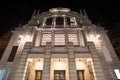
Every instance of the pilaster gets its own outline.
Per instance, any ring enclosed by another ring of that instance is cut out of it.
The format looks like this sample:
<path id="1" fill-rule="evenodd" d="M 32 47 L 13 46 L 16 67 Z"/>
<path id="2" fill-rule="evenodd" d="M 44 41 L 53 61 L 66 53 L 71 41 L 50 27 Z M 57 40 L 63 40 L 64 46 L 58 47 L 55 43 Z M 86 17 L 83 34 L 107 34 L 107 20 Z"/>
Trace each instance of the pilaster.
<path id="1" fill-rule="evenodd" d="M 31 43 L 29 42 L 25 44 L 23 51 L 21 55 L 21 58 L 16 71 L 15 77 L 12 79 L 10 80 L 24 80 L 25 76 L 25 71 L 26 73 L 25 69 L 26 71 L 27 61 L 27 56 L 29 52 L 31 47 Z"/>
<path id="2" fill-rule="evenodd" d="M 75 64 L 76 66 L 75 62 L 76 64 L 75 60 L 74 49 L 73 43 L 72 42 L 68 42 L 68 59 L 69 73 L 69 79 L 72 80 L 78 80 L 77 77 L 76 67 Z"/>
<path id="3" fill-rule="evenodd" d="M 107 77 L 105 75 L 104 70 L 101 65 L 102 63 L 101 64 L 100 59 L 95 47 L 94 43 L 90 42 L 86 43 L 88 44 L 88 47 L 92 55 L 93 69 L 94 67 L 93 71 L 95 80 L 110 80 L 112 79 L 107 79 Z M 109 74 L 109 73 L 108 72 L 108 74 Z"/>
<path id="4" fill-rule="evenodd" d="M 44 62 L 42 76 L 42 80 L 50 80 L 50 74 L 51 60 L 51 53 L 50 55 L 51 51 L 51 42 L 47 42 L 46 45 L 46 50 L 44 58 Z"/>
<path id="5" fill-rule="evenodd" d="M 35 42 L 34 42 L 36 47 L 40 46 L 41 39 L 42 33 L 41 35 L 41 31 L 37 31 L 35 35 L 36 35 L 36 36 L 35 40 L 36 38 Z"/>
<path id="6" fill-rule="evenodd" d="M 87 44 L 87 35 L 86 37 L 87 33 L 84 32 L 87 30 L 82 31 L 84 30 L 81 30 L 81 34 L 84 34 L 82 35 L 83 37 L 85 47 Z"/>

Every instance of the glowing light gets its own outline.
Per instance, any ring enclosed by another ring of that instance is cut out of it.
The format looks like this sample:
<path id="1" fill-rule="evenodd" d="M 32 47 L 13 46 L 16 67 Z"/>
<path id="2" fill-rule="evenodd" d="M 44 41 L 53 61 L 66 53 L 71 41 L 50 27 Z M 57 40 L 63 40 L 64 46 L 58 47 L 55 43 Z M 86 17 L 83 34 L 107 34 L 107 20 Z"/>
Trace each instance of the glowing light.
<path id="1" fill-rule="evenodd" d="M 55 63 L 54 69 L 57 70 L 65 70 L 66 68 L 66 66 L 64 62 L 60 61 L 60 60 L 59 58 L 58 62 Z"/>
<path id="2" fill-rule="evenodd" d="M 93 35 L 93 34 L 91 34 L 90 36 L 92 39 Z"/>
<path id="3" fill-rule="evenodd" d="M 23 38 L 23 36 L 21 35 L 18 36 L 21 38 Z"/>
<path id="4" fill-rule="evenodd" d="M 76 62 L 76 69 L 79 70 L 84 70 L 85 68 L 85 66 L 83 62 L 79 59 L 80 60 Z"/>
<path id="5" fill-rule="evenodd" d="M 101 35 L 97 35 L 97 38 L 101 37 L 99 36 Z"/>
<path id="6" fill-rule="evenodd" d="M 87 61 L 88 62 L 92 61 L 91 58 L 88 58 Z"/>
<path id="7" fill-rule="evenodd" d="M 28 62 L 33 62 L 33 59 L 28 59 Z"/>
<path id="8" fill-rule="evenodd" d="M 120 73 L 119 69 L 114 69 L 114 71 L 117 77 L 117 79 L 120 79 Z"/>
<path id="9" fill-rule="evenodd" d="M 28 35 L 25 36 L 28 38 L 30 38 L 30 36 Z"/>
<path id="10" fill-rule="evenodd" d="M 6 70 L 5 69 L 1 69 L 3 70 L 0 70 L 0 80 L 3 80 L 3 78 L 5 74 Z"/>
<path id="11" fill-rule="evenodd" d="M 43 68 L 43 64 L 42 61 L 41 63 L 39 59 L 38 61 L 35 65 L 35 70 L 42 70 Z"/>

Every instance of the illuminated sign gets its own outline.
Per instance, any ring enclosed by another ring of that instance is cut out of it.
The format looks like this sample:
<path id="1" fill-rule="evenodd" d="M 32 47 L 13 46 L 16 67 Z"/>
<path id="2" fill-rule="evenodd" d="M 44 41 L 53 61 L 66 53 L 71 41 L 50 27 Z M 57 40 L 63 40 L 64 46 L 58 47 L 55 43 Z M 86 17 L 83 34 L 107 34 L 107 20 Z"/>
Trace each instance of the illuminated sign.
<path id="1" fill-rule="evenodd" d="M 0 80 L 4 80 L 3 79 L 5 73 L 5 69 L 1 69 L 3 70 L 0 70 Z"/>
<path id="2" fill-rule="evenodd" d="M 114 69 L 114 71 L 116 75 L 118 80 L 120 80 L 120 73 L 119 69 Z"/>

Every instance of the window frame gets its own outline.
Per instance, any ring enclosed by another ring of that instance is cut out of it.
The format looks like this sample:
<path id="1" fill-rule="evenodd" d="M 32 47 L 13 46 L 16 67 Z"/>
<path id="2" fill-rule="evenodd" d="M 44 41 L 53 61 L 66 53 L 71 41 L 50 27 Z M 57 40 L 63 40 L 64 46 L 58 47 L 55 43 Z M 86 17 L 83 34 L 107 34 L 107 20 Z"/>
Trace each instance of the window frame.
<path id="1" fill-rule="evenodd" d="M 42 80 L 42 70 L 35 70 L 35 80 Z M 40 72 L 40 76 L 38 76 L 39 77 L 41 78 L 37 79 L 37 74 L 39 72 Z"/>
<path id="2" fill-rule="evenodd" d="M 65 70 L 54 70 L 54 79 L 55 80 L 57 79 L 55 79 L 55 77 L 59 77 L 59 79 L 56 80 L 65 80 L 66 80 L 66 74 Z M 65 74 L 64 75 L 64 78 L 63 76 L 64 79 L 62 79 L 61 75 L 60 77 L 61 73 Z M 55 75 L 56 73 L 57 72 L 58 72 L 58 76 Z"/>

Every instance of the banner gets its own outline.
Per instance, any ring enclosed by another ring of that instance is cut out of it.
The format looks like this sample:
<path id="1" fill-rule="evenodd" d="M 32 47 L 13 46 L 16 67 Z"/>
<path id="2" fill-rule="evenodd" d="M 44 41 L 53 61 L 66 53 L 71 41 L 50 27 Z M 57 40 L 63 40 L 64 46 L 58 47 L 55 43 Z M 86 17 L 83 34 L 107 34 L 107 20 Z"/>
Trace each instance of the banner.
<path id="1" fill-rule="evenodd" d="M 1 69 L 3 70 L 0 70 L 0 80 L 4 80 L 3 79 L 5 73 L 5 69 Z"/>

